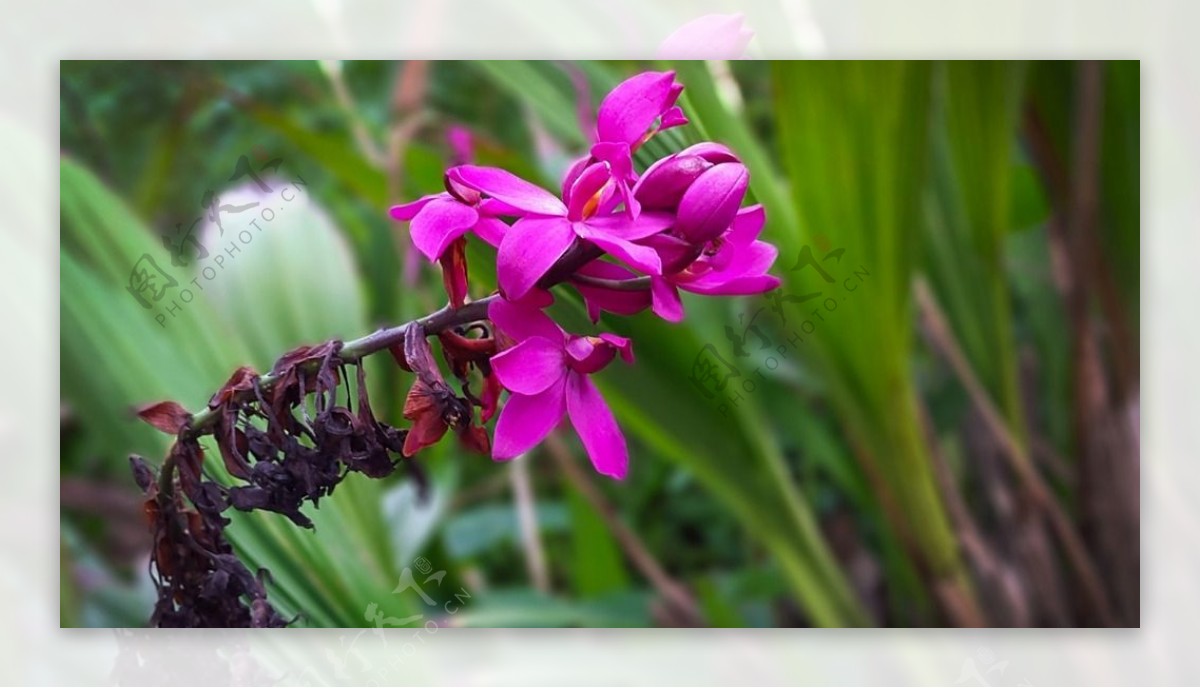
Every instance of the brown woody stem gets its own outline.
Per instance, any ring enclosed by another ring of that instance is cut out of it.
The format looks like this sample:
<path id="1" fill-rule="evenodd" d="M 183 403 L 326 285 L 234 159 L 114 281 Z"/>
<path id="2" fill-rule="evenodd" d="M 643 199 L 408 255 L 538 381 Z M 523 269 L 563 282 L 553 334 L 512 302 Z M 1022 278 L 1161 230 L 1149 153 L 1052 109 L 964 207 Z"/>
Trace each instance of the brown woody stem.
<path id="1" fill-rule="evenodd" d="M 651 288 L 650 278 L 646 276 L 629 279 L 617 280 L 578 274 L 572 276 L 571 281 L 579 284 L 621 291 L 645 291 Z"/>

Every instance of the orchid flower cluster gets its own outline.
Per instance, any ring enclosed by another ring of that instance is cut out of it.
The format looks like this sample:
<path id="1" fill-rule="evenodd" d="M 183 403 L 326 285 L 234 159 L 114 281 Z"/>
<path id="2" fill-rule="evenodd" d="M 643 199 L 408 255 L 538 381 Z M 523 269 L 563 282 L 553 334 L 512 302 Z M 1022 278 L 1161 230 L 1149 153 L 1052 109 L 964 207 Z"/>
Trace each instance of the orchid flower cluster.
<path id="1" fill-rule="evenodd" d="M 687 122 L 676 102 L 682 89 L 671 72 L 646 72 L 621 83 L 599 105 L 592 149 L 568 169 L 558 197 L 504 170 L 461 163 L 446 171 L 446 192 L 392 208 L 392 217 L 410 222 L 411 240 L 423 255 L 439 263 L 450 304 L 435 313 L 349 341 L 331 340 L 286 351 L 265 375 L 242 366 L 195 415 L 174 401 L 160 401 L 138 409 L 139 418 L 176 439 L 158 470 L 137 455 L 130 457 L 132 471 L 145 496 L 144 514 L 154 538 L 152 559 L 158 598 L 151 620 L 155 626 L 282 626 L 290 624 L 267 600 L 268 571 L 253 572 L 238 558 L 225 534 L 228 510 L 277 512 L 301 527 L 314 527 L 303 508 L 329 496 L 350 472 L 383 479 L 401 467 L 422 487 L 425 483 L 419 463 L 407 460 L 453 431 L 465 446 L 503 461 L 532 449 L 568 416 L 598 472 L 620 479 L 628 472 L 628 446 L 610 410 L 590 378 L 617 358 L 633 363 L 632 342 L 615 334 L 569 334 L 544 311 L 554 301 L 548 289 L 565 281 L 580 292 L 594 323 L 603 311 L 627 316 L 648 308 L 670 322 L 684 317 L 679 290 L 702 294 L 756 294 L 775 288 L 779 281 L 766 273 L 778 255 L 774 246 L 757 240 L 765 219 L 761 206 L 742 207 L 748 187 L 748 170 L 732 152 L 717 143 L 701 143 L 654 162 L 639 176 L 632 155 L 655 133 Z M 394 427 L 373 415 L 362 359 L 386 348 L 415 379 L 402 410 L 409 427 Z M 468 232 L 496 248 L 498 293 L 470 301 L 465 246 Z M 229 480 L 217 481 L 204 470 L 203 436 L 212 434 Z M 434 357 L 428 337 L 436 337 L 462 395 L 451 388 Z M 493 439 L 483 427 L 499 411 Z M 472 392 L 473 372 L 484 378 L 479 392 Z"/>
<path id="2" fill-rule="evenodd" d="M 668 72 L 642 72 L 618 85 L 602 100 L 596 115 L 593 146 L 568 168 L 558 196 L 503 169 L 461 163 L 445 171 L 445 191 L 391 208 L 391 217 L 408 223 L 412 244 L 427 258 L 440 264 L 452 308 L 461 308 L 469 302 L 465 245 L 468 232 L 495 248 L 498 294 L 490 297 L 487 314 L 494 327 L 485 361 L 467 355 L 468 340 L 441 338 L 448 359 L 472 360 L 487 377 L 480 412 L 484 423 L 496 412 L 501 389 L 509 394 L 499 414 L 490 448 L 494 460 L 508 460 L 532 449 L 568 416 L 597 471 L 620 480 L 628 471 L 628 451 L 625 438 L 591 378 L 617 357 L 633 363 L 632 342 L 614 334 L 585 335 L 566 332 L 544 310 L 554 302 L 548 288 L 563 280 L 579 291 L 595 324 L 603 312 L 629 316 L 647 309 L 671 323 L 685 317 L 679 291 L 710 295 L 752 295 L 774 289 L 780 281 L 767 273 L 778 255 L 775 247 L 758 239 L 766 218 L 761 205 L 743 206 L 749 183 L 748 169 L 730 149 L 718 143 L 702 142 L 652 163 L 639 175 L 634 167 L 633 154 L 655 134 L 689 122 L 677 102 L 684 87 Z M 567 262 L 572 270 L 566 275 L 556 274 Z"/>

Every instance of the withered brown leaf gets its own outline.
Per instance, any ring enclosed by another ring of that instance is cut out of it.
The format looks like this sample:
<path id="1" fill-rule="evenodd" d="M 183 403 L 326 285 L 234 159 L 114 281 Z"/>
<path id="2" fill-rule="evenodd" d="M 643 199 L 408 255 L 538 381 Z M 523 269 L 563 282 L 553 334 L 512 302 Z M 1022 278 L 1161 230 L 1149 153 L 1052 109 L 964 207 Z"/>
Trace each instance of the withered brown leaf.
<path id="1" fill-rule="evenodd" d="M 170 435 L 176 435 L 191 421 L 191 414 L 179 404 L 173 401 L 162 401 L 141 407 L 136 410 L 137 416 L 155 428 Z"/>

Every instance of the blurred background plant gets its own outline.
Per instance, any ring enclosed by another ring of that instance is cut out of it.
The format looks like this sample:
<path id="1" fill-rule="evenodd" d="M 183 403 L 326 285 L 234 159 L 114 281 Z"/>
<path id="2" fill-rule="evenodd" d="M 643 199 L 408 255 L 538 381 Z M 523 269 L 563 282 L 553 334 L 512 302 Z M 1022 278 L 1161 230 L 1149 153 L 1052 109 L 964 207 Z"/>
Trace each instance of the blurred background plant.
<path id="1" fill-rule="evenodd" d="M 383 482 L 352 476 L 314 511 L 316 532 L 300 531 L 275 513 L 235 514 L 229 535 L 245 561 L 271 570 L 270 601 L 299 625 L 382 628 L 422 623 L 499 626 L 1139 625 L 1139 67 L 1137 63 L 885 62 L 437 62 L 63 62 L 61 77 L 61 621 L 64 626 L 144 625 L 154 602 L 147 569 L 149 542 L 127 456 L 163 457 L 168 440 L 134 418 L 131 407 L 167 397 L 198 409 L 239 364 L 262 369 L 295 345 L 356 336 L 433 311 L 443 300 L 438 269 L 414 257 L 404 228 L 387 218 L 387 206 L 441 189 L 441 173 L 466 130 L 478 162 L 504 166 L 551 189 L 587 140 L 581 117 L 617 82 L 640 68 L 674 68 L 686 88 L 681 104 L 693 123 L 656 137 L 642 156 L 658 156 L 704 138 L 728 143 L 752 169 L 752 194 L 769 212 L 763 238 L 780 246 L 781 290 L 759 299 L 685 299 L 688 318 L 674 326 L 649 315 L 606 319 L 603 329 L 636 337 L 638 365 L 608 371 L 598 380 L 631 440 L 631 476 L 619 484 L 593 475 L 573 435 L 557 435 L 521 460 L 497 465 L 448 441 L 419 457 L 430 483 L 426 494 L 402 474 Z M 405 392 L 389 360 L 369 363 L 375 412 L 397 423 Z M 166 296 L 145 308 L 128 288 L 141 256 L 152 257 Z M 265 201 L 285 183 L 297 192 L 270 220 L 219 212 Z M 471 239 L 474 294 L 492 289 L 491 249 Z M 586 328 L 582 304 L 561 289 L 561 316 Z"/>

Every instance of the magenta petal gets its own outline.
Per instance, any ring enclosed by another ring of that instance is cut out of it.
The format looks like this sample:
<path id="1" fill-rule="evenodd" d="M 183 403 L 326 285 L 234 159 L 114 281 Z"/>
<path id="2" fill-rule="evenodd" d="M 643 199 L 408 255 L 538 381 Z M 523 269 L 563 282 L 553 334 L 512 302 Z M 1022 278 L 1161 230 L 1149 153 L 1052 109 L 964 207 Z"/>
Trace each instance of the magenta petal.
<path id="1" fill-rule="evenodd" d="M 474 209 L 450 198 L 433 200 L 424 206 L 411 221 L 410 232 L 414 244 L 429 260 L 437 260 L 451 242 L 460 237 L 478 221 L 478 214 Z"/>
<path id="2" fill-rule="evenodd" d="M 497 276 L 499 285 L 506 298 L 516 300 L 522 298 L 548 271 L 571 245 L 575 238 L 571 223 L 561 217 L 527 217 L 519 220 L 507 230 L 498 250 L 497 261 Z"/>
<path id="3" fill-rule="evenodd" d="M 498 248 L 502 241 L 503 237 L 507 232 L 509 226 L 504 222 L 496 218 L 484 217 L 480 217 L 472 231 L 482 240 L 493 247 Z"/>
<path id="4" fill-rule="evenodd" d="M 722 234 L 730 225 L 736 216 L 749 184 L 749 175 L 745 166 L 739 163 L 723 163 L 714 166 L 700 175 L 684 194 L 679 203 L 676 233 L 694 243 L 704 243 Z"/>
<path id="5" fill-rule="evenodd" d="M 676 80 L 672 85 L 668 96 L 667 103 L 668 106 L 674 106 L 684 89 L 684 85 Z"/>
<path id="6" fill-rule="evenodd" d="M 642 137 L 671 104 L 672 86 L 675 74 L 670 72 L 644 72 L 627 79 L 612 90 L 600 104 L 597 116 L 597 131 L 599 140 L 605 142 L 623 142 L 633 146 L 640 142 Z"/>
<path id="7" fill-rule="evenodd" d="M 635 220 L 639 218 L 641 211 L 641 204 L 634 196 L 630 187 L 627 182 L 622 181 L 617 184 L 619 191 L 619 196 L 624 204 L 626 216 Z"/>
<path id="8" fill-rule="evenodd" d="M 483 214 L 495 217 L 523 217 L 532 213 L 513 207 L 495 198 L 484 198 L 478 203 L 477 207 Z"/>
<path id="9" fill-rule="evenodd" d="M 673 224 L 675 220 L 674 216 L 668 212 L 642 212 L 635 219 L 631 219 L 624 214 L 617 214 L 593 217 L 586 221 L 587 228 L 594 233 L 599 232 L 609 237 L 632 241 L 643 239 L 663 232 Z"/>
<path id="10" fill-rule="evenodd" d="M 652 304 L 653 313 L 670 322 L 679 322 L 683 320 L 684 314 L 682 302 L 676 287 L 665 279 L 653 276 L 651 280 Z"/>
<path id="11" fill-rule="evenodd" d="M 727 238 L 729 243 L 739 246 L 748 246 L 757 239 L 765 223 L 766 215 L 762 205 L 758 204 L 740 209 L 737 214 L 730 228 Z"/>
<path id="12" fill-rule="evenodd" d="M 632 154 L 629 144 L 623 141 L 600 141 L 592 146 L 590 150 L 592 157 L 596 160 L 606 163 L 612 168 L 613 176 L 619 178 L 633 177 Z"/>
<path id="13" fill-rule="evenodd" d="M 634 357 L 632 343 L 630 339 L 609 333 L 600 333 L 599 338 L 616 348 L 620 356 L 625 363 L 630 364 L 634 363 Z"/>
<path id="14" fill-rule="evenodd" d="M 625 439 L 610 410 L 597 389 L 587 376 L 571 372 L 567 377 L 566 404 L 568 414 L 594 466 L 599 473 L 618 479 L 623 479 L 627 473 L 629 456 Z"/>
<path id="15" fill-rule="evenodd" d="M 744 248 L 728 242 L 722 242 L 718 250 L 713 254 L 704 253 L 702 259 L 707 263 L 708 271 L 713 272 L 727 272 L 733 264 L 738 252 Z M 708 272 L 696 271 L 702 276 Z M 729 233 L 723 236 L 729 237 Z"/>
<path id="16" fill-rule="evenodd" d="M 692 279 L 677 281 L 678 286 L 692 292 L 710 294 L 748 294 L 759 293 L 765 289 L 774 288 L 771 281 L 757 278 L 770 277 L 766 274 L 777 258 L 778 251 L 775 246 L 766 242 L 757 241 L 747 247 L 728 247 L 721 252 L 731 252 L 732 256 L 722 269 L 710 271 Z"/>
<path id="17" fill-rule="evenodd" d="M 581 223 L 577 223 L 576 230 L 580 236 L 590 241 L 600 248 L 631 266 L 650 274 L 661 274 L 662 266 L 658 254 L 653 248 L 637 244 L 621 239 L 614 238 L 603 232 L 592 231 Z"/>
<path id="18" fill-rule="evenodd" d="M 501 384 L 507 389 L 517 394 L 530 395 L 540 393 L 552 385 L 565 373 L 564 354 L 561 342 L 557 342 L 538 336 L 529 338 L 491 358 L 491 365 Z"/>
<path id="19" fill-rule="evenodd" d="M 676 105 L 667 110 L 662 116 L 658 131 L 663 131 L 672 128 L 687 125 L 689 121 L 681 108 Z"/>
<path id="20" fill-rule="evenodd" d="M 541 337 L 560 344 L 565 343 L 566 335 L 553 320 L 538 308 L 501 299 L 490 303 L 487 316 L 502 332 L 515 341 L 520 342 L 533 337 Z"/>
<path id="21" fill-rule="evenodd" d="M 756 241 L 749 246 L 737 247 L 729 264 L 722 272 L 734 276 L 760 275 L 766 273 L 776 260 L 778 256 L 778 248 L 768 242 Z M 708 275 L 700 277 L 701 282 Z"/>
<path id="22" fill-rule="evenodd" d="M 503 169 L 470 165 L 463 165 L 449 169 L 446 174 L 453 180 L 490 196 L 513 208 L 531 213 L 545 215 L 565 215 L 566 209 L 558 198 L 549 192 Z"/>
<path id="23" fill-rule="evenodd" d="M 777 288 L 781 283 L 778 277 L 770 275 L 753 275 L 733 278 L 722 282 L 688 283 L 680 283 L 679 288 L 694 293 L 713 296 L 732 296 L 761 294 Z"/>
<path id="24" fill-rule="evenodd" d="M 541 393 L 529 396 L 517 394 L 511 394 L 501 411 L 495 427 L 492 448 L 493 458 L 497 460 L 511 459 L 531 449 L 544 439 L 561 421 L 564 411 L 564 393 L 567 381 L 565 375 Z"/>
<path id="25" fill-rule="evenodd" d="M 716 295 L 742 295 L 762 293 L 771 289 L 778 285 L 778 280 L 766 274 L 777 258 L 779 252 L 775 246 L 767 242 L 755 241 L 751 245 L 738 247 L 731 244 L 725 246 L 717 257 L 724 259 L 728 253 L 727 264 L 718 270 L 712 270 L 690 280 L 682 279 L 676 282 L 680 288 L 696 293 Z"/>
<path id="26" fill-rule="evenodd" d="M 445 199 L 451 198 L 448 193 L 438 193 L 440 194 L 428 195 L 410 203 L 393 206 L 389 209 L 389 213 L 392 218 L 401 221 L 409 221 L 413 219 L 421 209 L 434 200 Z"/>

